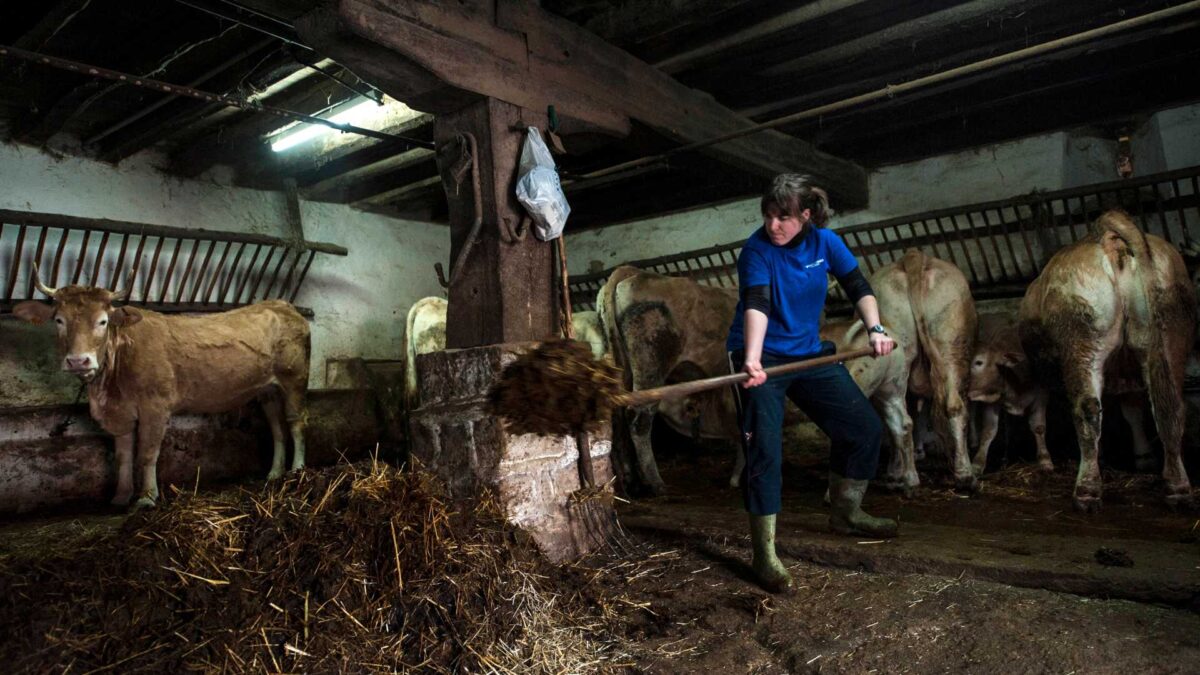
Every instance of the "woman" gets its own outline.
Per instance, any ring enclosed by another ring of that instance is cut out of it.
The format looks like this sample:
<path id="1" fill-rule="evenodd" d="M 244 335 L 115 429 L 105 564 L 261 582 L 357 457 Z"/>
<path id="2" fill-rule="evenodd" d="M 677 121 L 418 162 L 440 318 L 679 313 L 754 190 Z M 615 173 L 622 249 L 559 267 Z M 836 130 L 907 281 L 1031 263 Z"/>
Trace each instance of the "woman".
<path id="1" fill-rule="evenodd" d="M 827 273 L 832 273 L 856 306 L 876 356 L 888 355 L 896 345 L 881 325 L 876 298 L 848 248 L 837 234 L 824 228 L 830 213 L 825 191 L 809 185 L 806 176 L 781 173 L 764 193 L 761 204 L 764 225 L 748 238 L 738 258 L 740 298 L 727 341 L 732 366 L 751 376 L 740 393 L 741 425 L 746 462 L 742 480 L 754 547 L 753 568 L 763 586 L 778 593 L 791 587 L 791 577 L 774 552 L 775 521 L 781 505 L 782 434 L 785 398 L 791 399 L 831 440 L 829 491 L 832 508 L 830 524 L 834 531 L 877 537 L 896 537 L 897 522 L 867 515 L 859 508 L 869 480 L 876 474 L 882 428 L 879 417 L 842 363 L 770 378 L 763 368 L 821 355 L 819 325 L 827 292 Z"/>

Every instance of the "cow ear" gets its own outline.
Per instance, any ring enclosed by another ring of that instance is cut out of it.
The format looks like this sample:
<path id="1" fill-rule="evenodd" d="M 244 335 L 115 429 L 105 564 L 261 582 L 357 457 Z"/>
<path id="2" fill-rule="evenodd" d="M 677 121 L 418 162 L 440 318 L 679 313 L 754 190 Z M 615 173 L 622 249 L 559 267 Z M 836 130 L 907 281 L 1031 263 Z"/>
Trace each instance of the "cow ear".
<path id="1" fill-rule="evenodd" d="M 1021 352 L 1009 351 L 1002 354 L 999 360 L 999 365 L 1012 368 L 1024 362 L 1026 356 Z"/>
<path id="2" fill-rule="evenodd" d="M 128 307 L 120 307 L 113 310 L 110 314 L 110 322 L 114 325 L 120 327 L 124 327 L 133 325 L 141 321 L 143 317 L 136 309 Z"/>
<path id="3" fill-rule="evenodd" d="M 53 305 L 38 301 L 26 301 L 17 304 L 13 310 L 13 314 L 19 318 L 29 322 L 35 325 L 39 325 L 49 320 L 53 317 L 55 310 Z"/>

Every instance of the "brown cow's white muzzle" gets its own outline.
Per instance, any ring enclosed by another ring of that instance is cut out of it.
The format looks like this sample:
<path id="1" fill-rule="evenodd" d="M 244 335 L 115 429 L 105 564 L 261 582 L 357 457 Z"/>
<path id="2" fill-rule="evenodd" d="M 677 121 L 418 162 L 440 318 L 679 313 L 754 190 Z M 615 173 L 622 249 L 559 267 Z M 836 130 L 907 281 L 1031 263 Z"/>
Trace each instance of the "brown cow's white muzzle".
<path id="1" fill-rule="evenodd" d="M 85 381 L 89 381 L 96 375 L 98 364 L 94 354 L 89 353 L 78 355 L 69 355 L 64 358 L 63 370 L 70 372 Z"/>
<path id="2" fill-rule="evenodd" d="M 984 403 L 994 403 L 998 402 L 1001 396 L 1001 392 L 997 391 L 993 392 L 987 391 L 969 391 L 967 397 L 969 401 Z"/>

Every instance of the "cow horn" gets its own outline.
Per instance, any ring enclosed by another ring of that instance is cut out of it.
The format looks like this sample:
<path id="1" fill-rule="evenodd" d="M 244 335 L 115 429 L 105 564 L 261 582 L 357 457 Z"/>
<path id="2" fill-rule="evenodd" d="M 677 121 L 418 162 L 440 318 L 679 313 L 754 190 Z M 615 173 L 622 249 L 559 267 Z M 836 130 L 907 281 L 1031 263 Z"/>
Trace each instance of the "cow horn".
<path id="1" fill-rule="evenodd" d="M 137 271 L 136 265 L 131 271 L 130 275 L 125 285 L 112 291 L 112 301 L 123 301 L 128 298 L 133 288 L 133 284 Z"/>
<path id="2" fill-rule="evenodd" d="M 57 289 L 44 285 L 40 279 L 39 270 L 37 262 L 33 262 L 33 268 L 34 280 L 36 289 L 47 296 L 53 298 L 57 291 Z"/>

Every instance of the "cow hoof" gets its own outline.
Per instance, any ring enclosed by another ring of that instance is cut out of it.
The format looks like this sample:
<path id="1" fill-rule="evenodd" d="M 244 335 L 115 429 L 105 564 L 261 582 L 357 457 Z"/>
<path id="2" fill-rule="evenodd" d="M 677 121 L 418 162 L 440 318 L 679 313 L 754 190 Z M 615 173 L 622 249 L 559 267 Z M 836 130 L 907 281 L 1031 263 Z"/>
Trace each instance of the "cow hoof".
<path id="1" fill-rule="evenodd" d="M 978 464 L 972 463 L 972 469 L 973 473 L 977 478 L 982 477 L 985 471 L 986 466 L 983 464 Z"/>
<path id="2" fill-rule="evenodd" d="M 1192 513 L 1197 510 L 1196 500 L 1193 495 L 1189 492 L 1167 495 L 1165 499 L 1168 506 L 1171 510 L 1178 512 Z"/>
<path id="3" fill-rule="evenodd" d="M 267 477 L 267 481 L 275 480 L 283 476 L 284 473 L 282 469 L 277 469 L 279 470 L 274 470 L 270 471 Z"/>
<path id="4" fill-rule="evenodd" d="M 1076 495 L 1074 498 L 1074 505 L 1077 510 L 1083 513 L 1098 513 L 1102 505 L 1102 500 L 1100 496 L 1086 495 Z"/>
<path id="5" fill-rule="evenodd" d="M 147 496 L 142 496 L 132 506 L 129 512 L 136 512 L 148 508 L 152 508 L 156 505 L 155 500 Z"/>
<path id="6" fill-rule="evenodd" d="M 980 487 L 979 479 L 974 475 L 969 476 L 961 476 L 955 478 L 955 491 L 960 493 L 971 494 L 978 494 Z"/>
<path id="7" fill-rule="evenodd" d="M 1052 474 L 1054 471 L 1054 466 L 1052 462 L 1048 460 L 1043 461 L 1039 461 L 1038 465 L 1038 469 L 1042 472 L 1048 474 Z"/>
<path id="8" fill-rule="evenodd" d="M 732 489 L 736 489 L 740 487 L 740 476 L 734 476 L 729 479 L 729 487 Z"/>
<path id="9" fill-rule="evenodd" d="M 132 498 L 132 493 L 128 494 L 119 494 L 112 499 L 110 503 L 113 506 L 117 506 L 121 507 L 128 506 Z"/>

